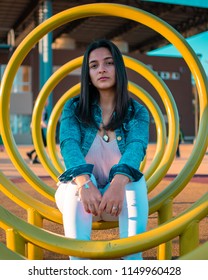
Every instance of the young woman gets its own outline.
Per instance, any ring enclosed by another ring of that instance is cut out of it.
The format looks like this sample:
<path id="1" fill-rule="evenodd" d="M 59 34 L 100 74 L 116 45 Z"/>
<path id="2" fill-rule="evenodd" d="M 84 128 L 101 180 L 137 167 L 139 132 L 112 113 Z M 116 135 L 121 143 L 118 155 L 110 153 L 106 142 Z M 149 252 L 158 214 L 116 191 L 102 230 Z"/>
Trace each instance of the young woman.
<path id="1" fill-rule="evenodd" d="M 145 231 L 148 217 L 148 203 L 146 183 L 143 175 L 139 170 L 140 164 L 145 155 L 149 136 L 149 115 L 147 109 L 128 95 L 127 85 L 128 81 L 125 67 L 122 56 L 118 48 L 112 42 L 104 39 L 91 43 L 85 51 L 81 76 L 81 92 L 79 96 L 71 99 L 65 104 L 60 124 L 60 147 L 66 170 L 59 178 L 59 186 L 55 195 L 57 206 L 62 213 L 65 235 L 72 238 L 83 240 L 90 240 L 93 220 L 119 220 L 119 228 L 120 238 L 136 235 Z M 142 259 L 142 254 L 138 253 L 128 256 L 124 256 L 123 259 Z M 82 258 L 71 257 L 72 260 Z"/>

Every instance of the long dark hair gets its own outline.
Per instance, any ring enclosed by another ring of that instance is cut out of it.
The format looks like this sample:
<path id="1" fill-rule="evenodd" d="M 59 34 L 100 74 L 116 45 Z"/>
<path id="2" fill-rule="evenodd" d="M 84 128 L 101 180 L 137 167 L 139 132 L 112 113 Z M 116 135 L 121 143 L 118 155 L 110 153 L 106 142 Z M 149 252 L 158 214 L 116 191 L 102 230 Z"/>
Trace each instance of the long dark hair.
<path id="1" fill-rule="evenodd" d="M 79 118 L 84 122 L 88 124 L 95 124 L 95 121 L 92 115 L 92 102 L 95 100 L 99 101 L 99 93 L 97 89 L 93 85 L 90 81 L 89 70 L 89 56 L 92 51 L 98 48 L 105 47 L 111 52 L 113 59 L 115 67 L 116 77 L 116 84 L 115 107 L 115 112 L 108 125 L 106 125 L 105 129 L 110 130 L 114 130 L 119 127 L 122 123 L 125 117 L 127 112 L 129 99 L 128 88 L 128 82 L 126 70 L 121 52 L 120 51 L 117 46 L 110 41 L 103 39 L 92 42 L 88 47 L 85 52 L 83 60 L 81 75 L 81 90 L 78 110 Z"/>

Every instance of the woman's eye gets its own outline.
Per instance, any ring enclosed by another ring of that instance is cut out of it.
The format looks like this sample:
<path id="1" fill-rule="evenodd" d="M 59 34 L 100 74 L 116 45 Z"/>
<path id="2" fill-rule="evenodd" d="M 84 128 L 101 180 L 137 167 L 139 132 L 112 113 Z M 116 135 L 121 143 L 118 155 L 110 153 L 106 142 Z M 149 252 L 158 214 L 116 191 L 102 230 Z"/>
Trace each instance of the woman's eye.
<path id="1" fill-rule="evenodd" d="M 90 69 L 95 69 L 97 66 L 97 64 L 91 64 L 90 67 Z"/>
<path id="2" fill-rule="evenodd" d="M 108 65 L 113 65 L 115 63 L 113 61 L 109 61 L 105 63 Z"/>

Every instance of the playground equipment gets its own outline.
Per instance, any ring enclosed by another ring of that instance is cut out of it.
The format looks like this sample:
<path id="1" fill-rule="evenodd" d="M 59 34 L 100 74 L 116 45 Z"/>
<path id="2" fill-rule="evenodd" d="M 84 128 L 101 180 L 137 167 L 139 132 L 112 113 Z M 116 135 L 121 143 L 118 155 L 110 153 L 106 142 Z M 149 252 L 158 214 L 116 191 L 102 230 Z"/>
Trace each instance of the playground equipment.
<path id="1" fill-rule="evenodd" d="M 185 187 L 192 177 L 202 161 L 208 142 L 208 129 L 207 124 L 208 112 L 207 100 L 208 96 L 206 75 L 196 55 L 182 36 L 170 26 L 158 18 L 144 11 L 127 6 L 115 4 L 106 4 L 102 3 L 79 6 L 60 13 L 47 20 L 32 31 L 23 41 L 15 51 L 8 64 L 2 80 L 0 100 L 0 117 L 1 133 L 5 148 L 14 165 L 25 180 L 43 196 L 54 201 L 54 189 L 47 185 L 32 172 L 21 157 L 12 135 L 9 122 L 9 106 L 12 84 L 18 68 L 32 47 L 46 34 L 64 24 L 81 18 L 93 16 L 114 16 L 126 18 L 139 22 L 153 29 L 162 35 L 179 50 L 193 74 L 198 92 L 200 107 L 200 120 L 198 133 L 193 150 L 185 166 L 175 179 L 158 195 L 150 200 L 150 214 L 157 212 L 159 226 L 153 230 L 133 237 L 105 242 L 106 241 L 89 241 L 73 240 L 50 233 L 41 228 L 43 219 L 48 219 L 60 223 L 60 214 L 56 208 L 48 216 L 46 212 L 50 209 L 33 199 L 27 197 L 16 188 L 12 188 L 11 182 L 0 173 L 1 182 L 0 189 L 13 200 L 29 211 L 29 224 L 14 216 L 5 209 L 0 208 L 0 225 L 7 233 L 7 247 L 16 252 L 31 259 L 41 258 L 41 254 L 37 246 L 65 254 L 97 259 L 117 257 L 159 246 L 158 259 L 171 259 L 171 241 L 175 236 L 180 236 L 181 255 L 186 254 L 197 247 L 199 238 L 197 229 L 200 220 L 207 215 L 208 198 L 206 194 L 188 210 L 172 219 L 172 204 L 174 199 Z M 153 84 L 164 101 L 169 123 L 168 140 L 165 151 L 160 149 L 166 135 L 160 111 L 157 106 L 147 93 L 137 85 L 129 82 L 129 89 L 144 101 L 155 119 L 158 133 L 158 144 L 154 162 L 146 173 L 149 192 L 160 182 L 165 175 L 174 157 L 177 143 L 179 126 L 177 109 L 173 97 L 163 82 L 152 71 L 133 59 L 125 57 L 125 64 L 129 67 L 140 73 Z M 34 108 L 32 121 L 33 125 L 32 133 L 35 147 L 42 164 L 55 181 L 62 169 L 59 159 L 55 151 L 54 142 L 54 129 L 64 103 L 67 99 L 79 93 L 79 84 L 70 89 L 56 105 L 49 121 L 49 126 L 47 138 L 49 143 L 48 147 L 52 160 L 52 164 L 45 151 L 41 139 L 40 120 L 45 101 L 55 85 L 67 74 L 81 64 L 81 58 L 65 65 L 50 78 L 41 90 Z M 111 223 L 96 223 L 93 228 L 107 228 L 114 225 Z M 25 248 L 29 242 L 28 251 L 25 255 Z M 188 236 L 189 245 L 186 241 Z"/>

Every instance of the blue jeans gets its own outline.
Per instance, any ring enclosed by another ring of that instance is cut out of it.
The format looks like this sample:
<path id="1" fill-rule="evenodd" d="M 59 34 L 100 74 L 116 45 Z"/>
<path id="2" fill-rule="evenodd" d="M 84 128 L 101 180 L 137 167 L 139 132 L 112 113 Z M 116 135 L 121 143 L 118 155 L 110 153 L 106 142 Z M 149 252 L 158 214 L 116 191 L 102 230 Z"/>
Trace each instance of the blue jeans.
<path id="1" fill-rule="evenodd" d="M 148 202 L 146 182 L 145 183 L 144 175 L 140 180 L 135 182 L 131 182 L 126 185 L 126 189 L 123 206 L 122 210 L 118 218 L 104 212 L 101 217 L 94 217 L 93 215 L 86 212 L 78 195 L 78 188 L 76 184 L 68 183 L 61 183 L 58 188 L 55 194 L 56 203 L 63 216 L 63 223 L 65 235 L 67 237 L 83 240 L 91 240 L 92 222 L 101 220 L 108 221 L 112 221 L 119 220 L 119 232 L 120 238 L 126 238 L 146 231 L 146 229 L 148 218 Z M 141 252 L 131 255 L 125 256 L 121 259 L 130 260 L 142 260 L 142 253 Z M 103 189 L 99 189 L 102 195 L 108 188 L 109 184 Z M 80 258 L 71 256 L 70 260 L 81 260 L 84 258 Z M 91 179 L 95 185 L 97 185 L 94 176 L 92 175 Z"/>

